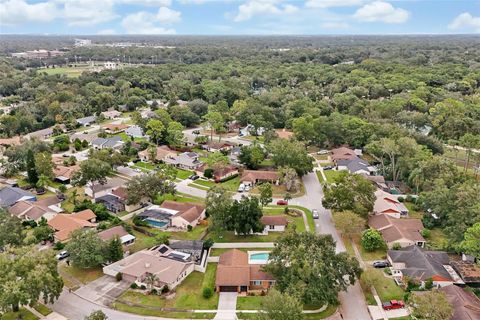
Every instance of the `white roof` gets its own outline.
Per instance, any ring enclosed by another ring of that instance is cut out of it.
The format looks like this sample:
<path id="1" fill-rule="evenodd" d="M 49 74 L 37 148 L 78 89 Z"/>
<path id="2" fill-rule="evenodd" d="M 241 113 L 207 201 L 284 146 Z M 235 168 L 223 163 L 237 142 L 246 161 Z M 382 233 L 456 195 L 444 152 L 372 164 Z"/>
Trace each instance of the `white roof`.
<path id="1" fill-rule="evenodd" d="M 125 235 L 121 237 L 120 238 L 120 239 L 122 243 L 122 244 L 136 239 L 136 237 L 130 234 L 126 234 L 128 235 Z"/>

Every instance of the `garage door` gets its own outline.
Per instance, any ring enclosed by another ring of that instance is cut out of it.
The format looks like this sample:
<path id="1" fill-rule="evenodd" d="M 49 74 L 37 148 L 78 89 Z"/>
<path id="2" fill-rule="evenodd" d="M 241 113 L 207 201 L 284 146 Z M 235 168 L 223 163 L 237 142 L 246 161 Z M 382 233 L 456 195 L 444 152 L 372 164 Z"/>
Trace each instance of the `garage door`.
<path id="1" fill-rule="evenodd" d="M 220 292 L 237 292 L 238 288 L 237 286 L 220 286 Z"/>

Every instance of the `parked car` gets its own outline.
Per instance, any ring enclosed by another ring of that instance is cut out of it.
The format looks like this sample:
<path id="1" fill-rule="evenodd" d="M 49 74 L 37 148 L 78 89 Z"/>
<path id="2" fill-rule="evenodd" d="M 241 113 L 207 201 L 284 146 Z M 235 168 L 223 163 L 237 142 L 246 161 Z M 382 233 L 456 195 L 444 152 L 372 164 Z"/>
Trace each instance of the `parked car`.
<path id="1" fill-rule="evenodd" d="M 404 302 L 400 300 L 391 300 L 387 302 L 384 302 L 382 305 L 382 306 L 384 310 L 388 310 L 399 309 L 406 307 L 405 306 Z"/>
<path id="2" fill-rule="evenodd" d="M 319 155 L 327 154 L 330 152 L 327 150 L 321 150 L 316 153 Z"/>
<path id="3" fill-rule="evenodd" d="M 279 205 L 288 205 L 288 201 L 284 200 L 278 200 L 276 204 Z"/>
<path id="4" fill-rule="evenodd" d="M 242 192 L 245 191 L 245 186 L 242 182 L 242 184 L 240 184 L 237 190 L 238 192 Z"/>
<path id="5" fill-rule="evenodd" d="M 58 260 L 62 260 L 70 256 L 70 254 L 68 252 L 64 250 L 64 251 L 59 252 L 56 256 L 57 261 Z"/>
<path id="6" fill-rule="evenodd" d="M 313 219 L 319 219 L 319 214 L 317 209 L 313 209 L 312 212 Z"/>
<path id="7" fill-rule="evenodd" d="M 191 174 L 193 175 L 189 176 L 189 179 L 194 180 L 200 179 L 199 178 L 199 176 L 195 174 Z"/>
<path id="8" fill-rule="evenodd" d="M 249 185 L 245 185 L 244 190 L 245 191 L 247 192 L 251 190 L 251 186 Z"/>
<path id="9" fill-rule="evenodd" d="M 323 167 L 323 170 L 332 170 L 333 168 L 333 166 L 327 166 Z"/>
<path id="10" fill-rule="evenodd" d="M 375 268 L 385 268 L 390 266 L 389 262 L 387 261 L 374 261 L 372 265 Z"/>
<path id="11" fill-rule="evenodd" d="M 200 130 L 194 130 L 191 132 L 195 135 L 199 135 L 200 134 Z"/>

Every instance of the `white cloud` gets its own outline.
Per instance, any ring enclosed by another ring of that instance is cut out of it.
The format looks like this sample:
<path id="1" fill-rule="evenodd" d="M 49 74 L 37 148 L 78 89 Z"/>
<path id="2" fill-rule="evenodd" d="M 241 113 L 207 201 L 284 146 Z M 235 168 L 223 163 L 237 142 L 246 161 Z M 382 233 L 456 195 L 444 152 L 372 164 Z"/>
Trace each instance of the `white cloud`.
<path id="1" fill-rule="evenodd" d="M 480 16 L 476 17 L 467 12 L 464 12 L 456 17 L 448 26 L 448 28 L 453 30 L 457 30 L 464 29 L 462 30 L 473 29 L 475 33 L 476 32 L 480 32 Z"/>
<path id="2" fill-rule="evenodd" d="M 234 21 L 238 22 L 248 20 L 257 15 L 273 15 L 290 14 L 298 11 L 298 7 L 289 4 L 285 5 L 279 5 L 280 0 L 250 0 L 245 3 L 239 6 L 237 15 L 234 17 Z"/>
<path id="3" fill-rule="evenodd" d="M 158 22 L 162 23 L 169 24 L 177 22 L 181 20 L 181 12 L 173 10 L 169 8 L 165 7 L 160 7 L 156 15 Z"/>
<path id="4" fill-rule="evenodd" d="M 315 8 L 322 8 L 339 7 L 343 7 L 358 6 L 364 3 L 366 1 L 362 0 L 308 0 L 305 5 L 306 7 Z"/>
<path id="5" fill-rule="evenodd" d="M 88 26 L 110 21 L 118 17 L 114 11 L 114 7 L 115 1 L 111 0 L 61 0 L 64 4 L 64 9 L 63 16 L 67 21 L 68 24 L 72 26 Z"/>
<path id="6" fill-rule="evenodd" d="M 328 29 L 346 29 L 350 27 L 348 23 L 344 22 L 335 22 L 331 21 L 333 22 L 325 22 L 321 24 L 321 28 Z"/>
<path id="7" fill-rule="evenodd" d="M 117 2 L 128 4 L 138 5 L 147 6 L 170 6 L 172 2 L 171 0 L 117 0 Z"/>
<path id="8" fill-rule="evenodd" d="M 176 34 L 175 30 L 171 28 L 165 28 L 157 25 L 154 23 L 158 22 L 158 18 L 154 15 L 148 12 L 143 11 L 128 15 L 122 20 L 121 24 L 128 34 Z"/>
<path id="9" fill-rule="evenodd" d="M 54 20 L 58 16 L 59 12 L 57 6 L 51 2 L 42 2 L 30 4 L 23 0 L 8 0 L 0 2 L 0 25 L 14 25 L 32 22 L 48 22 Z"/>
<path id="10" fill-rule="evenodd" d="M 373 22 L 398 23 L 402 23 L 407 21 L 409 17 L 410 13 L 405 10 L 400 8 L 396 8 L 389 3 L 382 1 L 376 1 L 365 5 L 357 10 L 353 16 L 356 20 L 367 22 Z"/>
<path id="11" fill-rule="evenodd" d="M 100 30 L 96 33 L 99 35 L 112 35 L 117 34 L 116 30 L 112 29 L 102 29 L 104 30 Z"/>
<path id="12" fill-rule="evenodd" d="M 182 4 L 202 4 L 208 1 L 206 0 L 177 0 Z"/>

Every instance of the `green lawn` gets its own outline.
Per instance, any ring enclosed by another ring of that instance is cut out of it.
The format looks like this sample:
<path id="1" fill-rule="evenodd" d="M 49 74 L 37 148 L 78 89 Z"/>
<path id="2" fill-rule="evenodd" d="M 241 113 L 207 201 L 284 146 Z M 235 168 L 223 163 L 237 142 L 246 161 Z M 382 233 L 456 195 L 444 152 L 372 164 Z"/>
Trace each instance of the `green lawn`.
<path id="1" fill-rule="evenodd" d="M 240 184 L 240 177 L 238 176 L 234 178 L 224 182 L 221 182 L 220 185 L 230 191 L 235 192 L 237 191 Z"/>
<path id="2" fill-rule="evenodd" d="M 136 167 L 142 169 L 147 169 L 148 171 L 155 170 L 156 168 L 156 166 L 154 164 L 146 162 L 138 161 L 140 162 L 135 163 L 134 167 Z"/>
<path id="3" fill-rule="evenodd" d="M 415 204 L 411 202 L 406 202 L 405 200 L 404 204 L 407 208 L 409 212 L 409 217 L 411 218 L 422 219 L 423 215 L 423 213 L 422 211 L 418 211 L 413 208 L 415 208 Z"/>
<path id="4" fill-rule="evenodd" d="M 305 232 L 306 228 L 305 229 L 305 224 L 302 216 L 297 217 L 287 214 L 284 213 L 284 207 L 265 207 L 263 211 L 264 216 L 265 215 L 281 215 L 285 217 L 291 226 L 292 222 L 296 227 L 297 232 Z"/>
<path id="5" fill-rule="evenodd" d="M 8 312 L 2 315 L 1 318 L 3 320 L 20 320 L 18 319 L 25 320 L 34 320 L 39 318 L 35 316 L 35 315 L 26 309 L 24 308 L 19 308 L 21 309 L 17 312 Z"/>
<path id="6" fill-rule="evenodd" d="M 177 169 L 177 173 L 176 177 L 179 179 L 185 180 L 186 179 L 194 173 L 191 171 L 181 169 Z"/>
<path id="7" fill-rule="evenodd" d="M 288 193 L 290 193 L 291 197 L 295 198 L 296 197 L 300 197 L 304 195 L 305 193 L 304 187 L 302 182 L 300 178 L 299 180 L 299 189 L 295 192 L 289 192 L 287 191 L 285 186 L 283 185 L 272 185 L 272 189 L 273 197 L 276 198 L 284 198 L 284 196 Z M 250 191 L 250 194 L 259 195 L 260 193 L 257 186 Z"/>
<path id="8" fill-rule="evenodd" d="M 192 196 L 181 193 L 176 193 L 175 195 L 167 194 L 160 196 L 157 197 L 154 202 L 156 204 L 160 204 L 164 201 L 167 200 L 171 200 L 179 202 L 188 202 L 202 204 L 204 203 L 205 199 Z"/>
<path id="9" fill-rule="evenodd" d="M 370 275 L 375 279 L 373 284 L 382 302 L 396 299 L 400 300 L 404 298 L 404 292 L 402 288 L 397 285 L 393 279 L 385 277 L 382 270 L 367 268 L 364 272 L 363 278 L 366 275 Z M 363 279 L 361 279 L 361 284 L 367 298 L 367 302 L 371 303 L 371 301 L 368 301 L 374 297 L 368 296 L 371 295 L 370 290 L 366 285 Z"/>
<path id="10" fill-rule="evenodd" d="M 48 307 L 43 304 L 39 303 L 35 303 L 37 304 L 34 304 L 33 308 L 37 311 L 44 316 L 47 316 L 48 314 L 52 313 L 52 310 L 48 308 Z"/>
<path id="11" fill-rule="evenodd" d="M 215 242 L 221 243 L 228 242 L 274 242 L 283 234 L 280 232 L 271 232 L 267 235 L 251 235 L 245 236 L 235 235 L 233 231 L 224 231 L 220 232 L 210 232 L 205 238 L 210 238 Z"/>
<path id="12" fill-rule="evenodd" d="M 211 188 L 206 186 L 205 186 L 195 183 L 189 183 L 188 186 L 191 187 L 206 191 L 207 191 Z"/>
<path id="13" fill-rule="evenodd" d="M 264 296 L 247 296 L 245 297 L 238 297 L 237 300 L 237 310 L 256 310 L 261 309 L 261 304 L 264 298 Z"/>
<path id="14" fill-rule="evenodd" d="M 42 69 L 37 69 L 37 72 L 43 73 L 47 73 L 49 75 L 57 75 L 57 74 L 61 75 L 65 75 L 68 77 L 78 77 L 84 72 L 88 72 L 91 70 L 87 67 L 75 67 L 77 68 L 71 67 L 58 67 L 54 68 Z"/>
<path id="15" fill-rule="evenodd" d="M 430 248 L 438 250 L 443 250 L 447 245 L 448 241 L 442 229 L 438 228 L 435 228 L 430 230 L 430 234 L 429 238 L 426 239 L 427 243 L 427 247 Z"/>
<path id="16" fill-rule="evenodd" d="M 98 267 L 99 268 L 93 268 L 83 269 L 72 266 L 73 265 L 67 266 L 66 264 L 62 264 L 58 266 L 61 274 L 67 274 L 67 275 L 76 279 L 80 282 L 84 284 L 86 284 L 103 276 L 103 273 L 102 268 Z"/>
<path id="17" fill-rule="evenodd" d="M 342 171 L 330 170 L 324 170 L 324 173 L 327 179 L 326 183 L 333 183 L 338 176 L 339 176 Z M 320 175 L 320 179 L 321 177 L 321 173 L 319 173 Z"/>
<path id="18" fill-rule="evenodd" d="M 208 287 L 214 289 L 215 276 L 216 270 L 216 264 L 209 264 L 205 273 L 197 272 L 193 272 L 175 289 L 176 293 L 175 298 L 169 300 L 163 299 L 159 296 L 155 295 L 147 295 L 129 290 L 122 294 L 114 304 L 114 308 L 128 312 L 144 315 L 157 315 L 170 316 L 170 313 L 159 310 L 162 308 L 172 308 L 177 309 L 177 311 L 198 309 L 211 310 L 216 309 L 218 304 L 218 294 L 214 293 L 212 297 L 208 299 L 203 298 L 202 293 L 203 288 Z M 125 302 L 141 305 L 145 307 L 128 306 Z M 185 317 L 187 314 L 181 313 Z"/>

